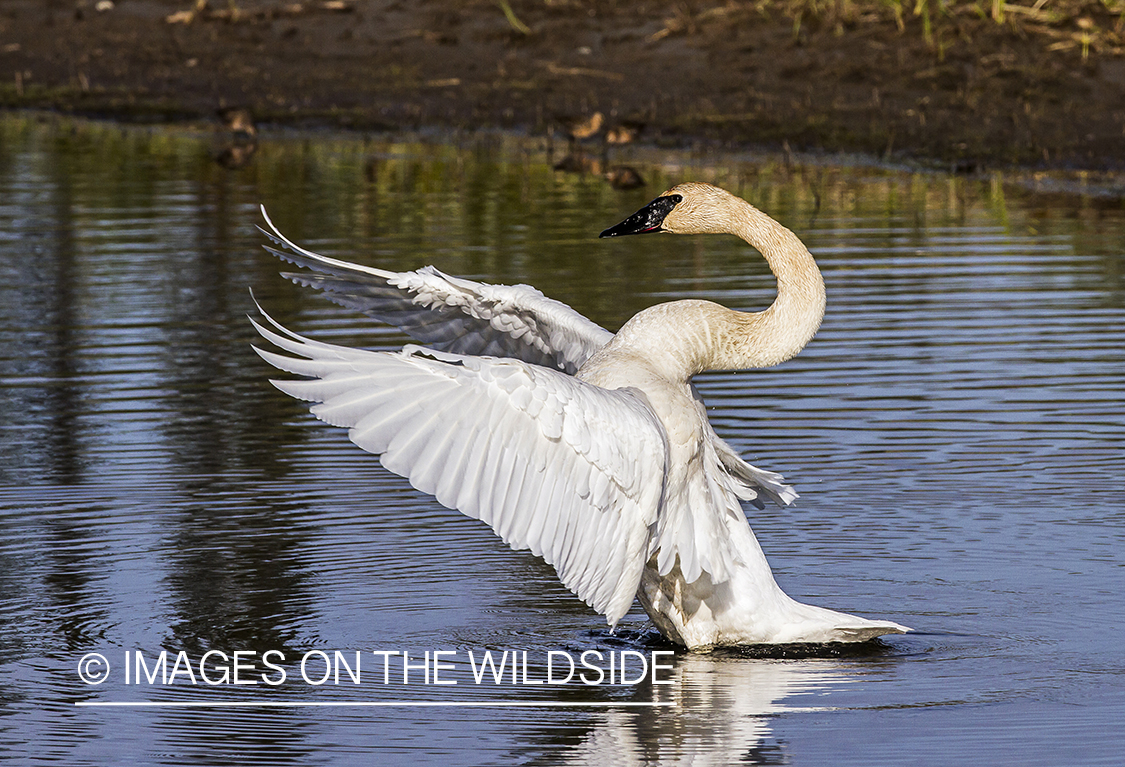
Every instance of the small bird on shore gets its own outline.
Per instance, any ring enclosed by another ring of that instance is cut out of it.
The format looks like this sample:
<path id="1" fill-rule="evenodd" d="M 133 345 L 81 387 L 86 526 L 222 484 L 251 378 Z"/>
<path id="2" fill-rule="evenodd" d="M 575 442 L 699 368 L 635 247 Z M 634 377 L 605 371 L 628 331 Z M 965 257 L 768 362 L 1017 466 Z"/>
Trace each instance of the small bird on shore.
<path id="1" fill-rule="evenodd" d="M 563 128 L 571 143 L 583 141 L 596 136 L 602 130 L 605 120 L 603 112 L 597 111 L 588 116 L 576 116 L 560 117 L 556 119 Z"/>
<path id="2" fill-rule="evenodd" d="M 639 121 L 625 120 L 616 123 L 607 128 L 605 140 L 608 145 L 623 145 L 632 143 L 637 139 L 644 129 L 645 124 Z"/>
<path id="3" fill-rule="evenodd" d="M 241 168 L 248 164 L 257 150 L 257 139 L 258 133 L 250 110 L 242 107 L 228 107 L 217 110 L 217 114 L 225 129 L 223 144 L 215 156 L 216 162 L 229 169 Z"/>
<path id="4" fill-rule="evenodd" d="M 217 115 L 229 133 L 231 140 L 238 144 L 248 144 L 256 142 L 258 133 L 251 111 L 243 107 L 226 107 L 218 110 Z"/>

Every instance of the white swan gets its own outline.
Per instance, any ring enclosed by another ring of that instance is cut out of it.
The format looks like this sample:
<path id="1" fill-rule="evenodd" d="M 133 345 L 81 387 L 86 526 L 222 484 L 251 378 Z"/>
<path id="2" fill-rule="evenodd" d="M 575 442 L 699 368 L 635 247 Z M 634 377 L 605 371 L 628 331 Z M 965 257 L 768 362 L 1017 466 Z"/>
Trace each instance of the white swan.
<path id="1" fill-rule="evenodd" d="M 740 498 L 761 507 L 760 494 L 784 506 L 798 496 L 778 475 L 746 464 L 712 429 L 690 378 L 701 371 L 772 366 L 796 355 L 817 331 L 825 308 L 824 283 L 811 255 L 794 234 L 746 202 L 710 184 L 687 183 L 676 186 L 601 237 L 655 232 L 736 234 L 763 253 L 778 281 L 778 297 L 766 311 L 743 314 L 702 299 L 664 303 L 639 312 L 614 335 L 529 286 L 493 286 L 450 277 L 432 268 L 397 274 L 319 256 L 288 242 L 269 221 L 277 256 L 316 271 L 285 275 L 296 282 L 326 290 L 329 298 L 399 327 L 431 348 L 409 346 L 396 353 L 351 349 L 306 339 L 265 318 L 278 333 L 254 322 L 262 336 L 294 357 L 257 349 L 269 364 L 310 379 L 273 382 L 290 396 L 318 403 L 311 412 L 330 424 L 348 427 L 351 440 L 444 505 L 488 523 L 513 549 L 529 549 L 555 567 L 562 582 L 615 626 L 638 596 L 655 625 L 668 639 L 694 649 L 738 644 L 852 642 L 910 630 L 894 622 L 869 620 L 796 602 L 779 589 L 742 509 Z"/>

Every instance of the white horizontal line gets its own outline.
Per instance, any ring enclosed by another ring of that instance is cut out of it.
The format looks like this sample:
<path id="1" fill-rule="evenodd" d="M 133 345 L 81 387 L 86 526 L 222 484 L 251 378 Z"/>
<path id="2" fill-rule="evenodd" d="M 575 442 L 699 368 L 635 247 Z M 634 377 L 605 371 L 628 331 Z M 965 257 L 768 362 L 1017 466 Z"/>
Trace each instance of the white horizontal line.
<path id="1" fill-rule="evenodd" d="M 547 701 L 372 701 L 221 701 L 78 701 L 73 705 L 83 707 L 170 707 L 190 708 L 229 707 L 498 707 L 610 708 L 621 707 L 673 707 L 675 702 L 581 702 Z"/>

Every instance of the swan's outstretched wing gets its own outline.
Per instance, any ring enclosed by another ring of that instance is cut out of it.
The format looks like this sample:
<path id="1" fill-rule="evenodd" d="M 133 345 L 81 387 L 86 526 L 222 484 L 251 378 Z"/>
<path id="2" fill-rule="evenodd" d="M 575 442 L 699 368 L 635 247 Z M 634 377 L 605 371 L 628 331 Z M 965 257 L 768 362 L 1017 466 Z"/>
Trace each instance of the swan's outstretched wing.
<path id="1" fill-rule="evenodd" d="M 799 497 L 793 487 L 783 482 L 784 477 L 778 473 L 761 469 L 751 465 L 741 458 L 733 448 L 717 435 L 706 417 L 706 405 L 698 389 L 692 384 L 691 391 L 700 413 L 700 420 L 704 430 L 703 439 L 714 448 L 718 463 L 715 468 L 723 471 L 730 479 L 729 488 L 739 499 L 751 502 L 758 510 L 765 507 L 760 497 L 765 496 L 781 507 L 787 506 Z"/>
<path id="2" fill-rule="evenodd" d="M 287 330 L 265 315 L 279 334 L 253 322 L 263 337 L 295 357 L 257 349 L 266 362 L 288 372 L 313 377 L 309 380 L 273 381 L 279 389 L 299 399 L 317 402 L 311 412 L 330 424 L 347 427 L 353 443 L 379 456 L 382 464 L 443 504 L 485 522 L 515 549 L 529 549 L 555 567 L 563 583 L 615 625 L 631 607 L 651 545 L 662 497 L 667 449 L 663 430 L 641 393 L 629 389 L 605 390 L 558 372 L 515 360 L 460 356 L 411 346 L 398 353 L 357 350 L 309 340 Z"/>
<path id="3" fill-rule="evenodd" d="M 295 283 L 324 290 L 329 299 L 394 326 L 433 349 L 464 355 L 509 357 L 573 374 L 591 355 L 611 339 L 613 335 L 561 302 L 546 297 L 539 291 L 527 285 L 491 285 L 445 275 L 431 266 L 410 272 L 394 273 L 326 257 L 298 247 L 279 232 L 262 208 L 262 213 L 271 231 L 260 230 L 282 249 L 265 248 L 283 260 L 311 269 L 314 273 L 284 273 Z"/>
<path id="4" fill-rule="evenodd" d="M 726 442 L 712 433 L 712 441 L 723 469 L 735 480 L 734 491 L 742 500 L 750 501 L 758 509 L 764 508 L 759 496 L 764 495 L 781 507 L 787 506 L 799 497 L 793 487 L 783 482 L 783 476 L 778 473 L 757 468 L 744 461 Z"/>

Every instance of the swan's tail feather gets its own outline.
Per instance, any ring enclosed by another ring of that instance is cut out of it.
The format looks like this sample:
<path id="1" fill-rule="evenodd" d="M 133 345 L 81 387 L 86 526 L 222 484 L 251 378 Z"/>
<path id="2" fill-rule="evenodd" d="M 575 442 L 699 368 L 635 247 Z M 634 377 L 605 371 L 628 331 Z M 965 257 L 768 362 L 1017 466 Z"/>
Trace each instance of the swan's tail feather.
<path id="1" fill-rule="evenodd" d="M 853 642 L 863 642 L 882 636 L 890 634 L 904 634 L 910 632 L 912 629 L 890 621 L 869 621 L 870 625 L 848 626 L 841 626 L 834 629 L 835 637 L 828 641 Z"/>
<path id="2" fill-rule="evenodd" d="M 841 642 L 852 643 L 868 641 L 877 637 L 889 634 L 902 634 L 912 631 L 909 627 L 887 620 L 873 620 L 850 614 L 794 601 L 786 628 L 788 636 L 778 637 L 786 642 L 813 642 L 818 643 Z"/>

